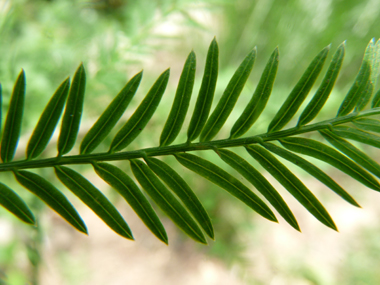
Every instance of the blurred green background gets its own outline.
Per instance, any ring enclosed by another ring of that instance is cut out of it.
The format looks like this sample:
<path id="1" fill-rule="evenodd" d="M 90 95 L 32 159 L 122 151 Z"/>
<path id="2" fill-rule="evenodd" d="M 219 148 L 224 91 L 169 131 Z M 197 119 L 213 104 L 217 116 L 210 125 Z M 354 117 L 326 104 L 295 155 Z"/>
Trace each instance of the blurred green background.
<path id="1" fill-rule="evenodd" d="M 339 44 L 346 40 L 347 53 L 339 79 L 328 103 L 317 119 L 329 118 L 334 116 L 360 65 L 364 49 L 371 38 L 380 36 L 380 1 L 328 0 L 313 1 L 309 0 L 162 0 L 158 1 L 106 0 L 91 1 L 67 0 L 0 0 L 0 80 L 3 87 L 3 112 L 6 112 L 14 81 L 21 68 L 25 69 L 27 80 L 27 95 L 22 137 L 17 158 L 24 158 L 24 147 L 45 105 L 57 86 L 83 62 L 88 76 L 84 111 L 79 138 L 83 136 L 111 100 L 134 74 L 144 68 L 144 75 L 139 91 L 119 125 L 123 124 L 161 72 L 171 66 L 171 76 L 168 88 L 160 107 L 145 131 L 128 149 L 156 146 L 171 103 L 186 55 L 193 49 L 197 56 L 197 78 L 190 113 L 193 108 L 201 79 L 208 45 L 215 35 L 220 47 L 220 69 L 215 101 L 217 102 L 233 73 L 248 52 L 257 45 L 258 53 L 253 72 L 233 112 L 220 134 L 220 138 L 228 136 L 231 125 L 244 108 L 256 86 L 267 60 L 276 46 L 280 47 L 280 65 L 272 96 L 265 111 L 248 135 L 264 132 L 271 119 L 315 55 L 327 45 L 332 44 L 329 59 Z M 0 209 L 0 284 L 50 284 L 219 284 L 380 284 L 379 261 L 380 246 L 379 197 L 349 179 L 334 169 L 320 165 L 357 199 L 364 209 L 353 209 L 303 173 L 298 174 L 326 206 L 340 229 L 340 235 L 318 224 L 293 198 L 281 191 L 300 222 L 303 234 L 296 233 L 281 220 L 279 225 L 270 223 L 260 218 L 220 189 L 183 169 L 179 170 L 192 187 L 209 212 L 215 226 L 216 240 L 206 247 L 195 244 L 177 231 L 169 221 L 164 221 L 169 233 L 170 246 L 166 247 L 155 240 L 118 196 L 103 183 L 87 168 L 81 169 L 118 207 L 134 231 L 137 242 L 123 240 L 104 227 L 91 212 L 66 191 L 62 189 L 78 209 L 88 226 L 91 236 L 83 237 L 68 226 L 53 212 L 14 183 L 11 177 L 1 172 L 0 179 L 27 200 L 40 219 L 39 227 L 35 229 L 22 224 Z M 56 155 L 54 138 L 45 155 Z M 203 157 L 220 163 L 212 152 L 204 152 Z M 107 150 L 114 131 L 98 150 Z M 185 127 L 176 142 L 185 141 Z M 41 170 L 48 176 L 54 181 L 54 175 L 48 170 Z M 368 149 L 371 156 L 380 158 L 374 149 Z M 164 159 L 170 163 L 175 162 L 170 158 Z M 280 188 L 272 179 L 274 186 Z"/>

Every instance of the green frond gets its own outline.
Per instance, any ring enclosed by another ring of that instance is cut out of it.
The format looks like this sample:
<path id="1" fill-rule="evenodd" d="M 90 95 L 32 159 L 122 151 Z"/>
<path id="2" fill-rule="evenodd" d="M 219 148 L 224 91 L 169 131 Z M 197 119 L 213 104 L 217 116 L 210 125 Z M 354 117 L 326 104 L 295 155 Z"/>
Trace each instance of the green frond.
<path id="1" fill-rule="evenodd" d="M 337 226 L 323 205 L 292 169 L 285 166 L 277 157 L 285 160 L 307 172 L 353 206 L 360 207 L 353 197 L 326 173 L 302 156 L 309 156 L 329 164 L 370 189 L 380 191 L 380 164 L 366 153 L 366 146 L 380 147 L 380 92 L 376 88 L 380 66 L 380 42 L 373 39 L 368 44 L 358 73 L 350 89 L 340 105 L 337 115 L 323 121 L 311 123 L 325 107 L 340 72 L 345 54 L 345 41 L 338 47 L 316 92 L 302 112 L 296 126 L 283 129 L 295 116 L 317 79 L 327 58 L 330 46 L 323 49 L 312 61 L 270 122 L 267 132 L 250 136 L 244 136 L 263 113 L 273 89 L 276 76 L 279 70 L 279 48 L 273 51 L 262 73 L 251 99 L 232 127 L 228 138 L 216 140 L 214 138 L 226 123 L 249 77 L 256 58 L 256 47 L 251 51 L 236 70 L 214 110 L 209 116 L 218 78 L 219 47 L 214 37 L 209 47 L 201 85 L 192 114 L 187 114 L 196 75 L 196 54 L 191 51 L 183 67 L 172 106 L 159 138 L 147 133 L 149 140 L 158 142 L 157 146 L 148 148 L 122 151 L 140 135 L 156 111 L 168 85 L 170 70 L 166 70 L 159 76 L 133 114 L 114 136 L 107 152 L 95 152 L 97 148 L 114 129 L 117 123 L 134 98 L 142 78 L 142 71 L 132 77 L 105 110 L 81 141 L 78 154 L 67 155 L 76 143 L 83 110 L 86 81 L 86 76 L 83 64 L 78 67 L 71 83 L 69 78 L 65 79 L 57 89 L 42 112 L 26 147 L 26 158 L 13 161 L 19 140 L 23 117 L 26 83 L 25 74 L 22 69 L 15 82 L 1 135 L 0 172 L 13 173 L 18 183 L 31 192 L 80 232 L 87 233 L 86 226 L 72 204 L 54 184 L 34 170 L 41 168 L 53 168 L 58 179 L 114 231 L 123 237 L 133 240 L 133 234 L 127 223 L 115 207 L 102 192 L 81 174 L 73 170 L 70 165 L 92 165 L 97 175 L 121 195 L 151 232 L 165 244 L 170 243 L 166 231 L 155 209 L 154 203 L 188 236 L 199 243 L 208 244 L 207 237 L 215 239 L 212 221 L 193 188 L 194 181 L 186 182 L 182 177 L 180 165 L 215 184 L 270 221 L 278 221 L 272 210 L 254 191 L 259 192 L 294 230 L 301 231 L 295 216 L 280 193 L 248 160 L 253 159 L 287 190 L 304 207 L 325 226 L 337 230 Z M 36 220 L 25 202 L 9 187 L 0 182 L 0 205 L 23 222 L 35 225 Z M 43 157 L 63 111 L 58 141 L 58 157 Z M 172 145 L 179 133 L 185 129 L 186 115 L 191 116 L 187 130 L 187 141 Z M 207 150 L 213 151 L 219 156 L 221 164 L 207 160 L 201 154 Z M 110 162 L 127 161 L 134 178 Z M 319 141 L 308 138 L 311 132 L 319 133 L 322 140 L 327 141 L 331 146 Z M 224 170 L 225 163 L 243 176 L 238 178 Z M 159 159 L 164 156 L 174 156 L 177 161 L 170 165 Z M 233 150 L 238 147 L 245 148 L 248 153 L 243 157 Z M 2 103 L 2 88 L 0 83 L 0 108 Z M 359 148 L 350 141 L 360 144 Z M 197 156 L 190 153 L 197 150 Z"/>

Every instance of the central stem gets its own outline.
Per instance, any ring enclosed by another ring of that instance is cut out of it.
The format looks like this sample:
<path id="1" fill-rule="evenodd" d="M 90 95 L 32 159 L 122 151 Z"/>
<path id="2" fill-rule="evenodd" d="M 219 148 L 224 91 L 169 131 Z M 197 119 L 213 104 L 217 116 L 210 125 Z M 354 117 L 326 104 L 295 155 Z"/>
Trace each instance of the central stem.
<path id="1" fill-rule="evenodd" d="M 65 156 L 36 160 L 23 160 L 0 164 L 0 172 L 9 171 L 20 169 L 36 168 L 51 167 L 59 165 L 78 164 L 89 164 L 93 162 L 104 161 L 131 160 L 130 159 L 158 156 L 171 155 L 175 153 L 200 150 L 207 150 L 211 149 L 242 146 L 257 143 L 264 141 L 271 141 L 308 132 L 320 130 L 353 121 L 355 118 L 371 116 L 380 114 L 380 107 L 361 112 L 355 112 L 348 115 L 304 126 L 290 128 L 285 130 L 243 138 L 231 139 L 225 139 L 205 142 L 191 143 L 186 143 L 162 147 L 152 147 L 139 150 L 114 153 L 103 153 L 80 155 Z"/>

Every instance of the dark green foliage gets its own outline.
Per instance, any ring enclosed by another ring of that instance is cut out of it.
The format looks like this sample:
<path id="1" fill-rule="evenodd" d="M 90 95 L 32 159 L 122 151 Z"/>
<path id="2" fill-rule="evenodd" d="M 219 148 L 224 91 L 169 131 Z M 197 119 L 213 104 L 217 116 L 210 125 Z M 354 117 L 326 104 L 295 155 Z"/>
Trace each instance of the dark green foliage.
<path id="1" fill-rule="evenodd" d="M 323 205 L 298 177 L 274 156 L 279 156 L 304 170 L 351 204 L 359 207 L 355 199 L 324 172 L 302 156 L 310 156 L 325 162 L 340 170 L 369 188 L 380 191 L 380 165 L 364 151 L 366 144 L 380 149 L 380 121 L 375 116 L 380 114 L 380 92 L 375 90 L 380 61 L 380 44 L 371 40 L 367 48 L 359 71 L 354 83 L 342 102 L 336 117 L 320 122 L 309 124 L 320 113 L 331 93 L 341 68 L 345 52 L 344 43 L 340 45 L 334 55 L 323 79 L 314 96 L 302 111 L 296 126 L 282 130 L 296 114 L 315 82 L 327 58 L 329 47 L 324 48 L 314 59 L 272 120 L 266 133 L 241 138 L 261 115 L 271 94 L 279 64 L 278 47 L 271 55 L 250 101 L 231 129 L 229 139 L 213 140 L 225 123 L 248 79 L 256 57 L 256 49 L 249 53 L 232 77 L 210 117 L 209 115 L 218 76 L 218 45 L 214 38 L 209 48 L 201 86 L 188 129 L 187 141 L 176 145 L 171 145 L 183 128 L 194 84 L 196 61 L 194 52 L 190 53 L 183 69 L 173 104 L 159 141 L 159 146 L 120 152 L 134 141 L 152 118 L 165 92 L 169 79 L 169 69 L 161 74 L 133 114 L 113 138 L 108 152 L 91 154 L 111 131 L 125 111 L 138 89 L 142 76 L 141 72 L 132 77 L 86 134 L 80 145 L 80 155 L 66 155 L 75 145 L 82 115 L 85 91 L 86 78 L 83 64 L 77 69 L 70 88 L 69 78 L 63 81 L 43 111 L 27 146 L 27 159 L 12 162 L 20 135 L 25 93 L 25 73 L 21 72 L 15 83 L 8 110 L 1 140 L 1 157 L 0 172 L 13 172 L 18 182 L 37 196 L 81 232 L 87 233 L 86 227 L 74 208 L 61 192 L 43 177 L 26 169 L 53 168 L 58 179 L 101 218 L 115 232 L 128 239 L 134 238 L 127 224 L 111 202 L 90 182 L 80 174 L 67 166 L 78 164 L 93 165 L 96 173 L 122 196 L 156 237 L 165 243 L 169 242 L 166 232 L 150 201 L 158 205 L 169 218 L 191 238 L 203 244 L 207 244 L 206 235 L 214 240 L 214 232 L 210 217 L 193 190 L 193 180 L 188 183 L 181 177 L 181 169 L 174 168 L 154 157 L 174 156 L 180 164 L 222 188 L 268 220 L 278 222 L 275 213 L 246 184 L 252 184 L 283 218 L 296 230 L 301 231 L 296 219 L 280 193 L 248 160 L 253 158 L 323 224 L 337 231 L 335 223 Z M 34 216 L 21 198 L 7 186 L 0 182 L 0 205 L 28 224 L 35 224 Z M 199 156 L 187 152 L 213 150 L 225 162 L 244 177 L 234 177 L 219 166 Z M 46 148 L 55 129 L 65 104 L 66 104 L 58 141 L 58 157 L 38 158 Z M 123 170 L 106 162 L 128 160 L 134 178 L 127 175 Z M 319 132 L 332 146 L 301 136 L 312 132 Z M 245 147 L 249 154 L 244 158 L 225 148 Z M 138 182 L 151 199 L 147 199 L 134 180 Z M 353 140 L 361 144 L 362 148 L 353 145 L 348 140 Z M 153 141 L 158 141 L 153 134 L 145 134 Z M 200 142 L 194 141 L 200 136 Z"/>

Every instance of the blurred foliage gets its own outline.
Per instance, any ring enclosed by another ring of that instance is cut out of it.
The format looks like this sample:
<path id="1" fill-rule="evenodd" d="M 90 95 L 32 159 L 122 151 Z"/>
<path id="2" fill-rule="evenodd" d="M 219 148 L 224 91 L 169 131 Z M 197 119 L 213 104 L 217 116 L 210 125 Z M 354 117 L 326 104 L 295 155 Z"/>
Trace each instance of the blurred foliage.
<path id="1" fill-rule="evenodd" d="M 290 90 L 311 60 L 323 47 L 332 42 L 332 51 L 343 41 L 347 40 L 347 54 L 334 95 L 338 96 L 346 92 L 359 67 L 363 51 L 370 38 L 379 38 L 380 16 L 380 1 L 374 0 L 357 1 L 353 0 L 291 0 L 287 1 L 271 0 L 162 0 L 158 1 L 142 0 L 138 1 L 128 0 L 0 0 L 0 76 L 3 86 L 4 110 L 7 106 L 13 82 L 21 68 L 25 69 L 27 76 L 27 105 L 23 133 L 31 132 L 41 112 L 41 101 L 46 102 L 60 82 L 83 61 L 89 76 L 84 118 L 90 121 L 102 111 L 106 102 L 110 101 L 133 74 L 145 67 L 142 91 L 146 91 L 154 78 L 165 68 L 172 66 L 171 90 L 172 94 L 186 55 L 193 47 L 197 54 L 198 78 L 202 73 L 206 49 L 213 36 L 217 37 L 220 47 L 221 70 L 218 85 L 219 90 L 223 89 L 241 60 L 254 46 L 258 45 L 258 56 L 251 76 L 252 80 L 244 92 L 252 93 L 267 60 L 275 47 L 280 46 L 280 67 L 267 112 L 274 113 Z M 238 260 L 244 263 L 242 256 L 244 249 L 236 233 L 244 231 L 253 235 L 251 210 L 240 206 L 223 192 L 208 183 L 197 181 L 197 195 L 204 204 L 213 220 L 218 241 L 207 250 L 230 264 Z M 347 257 L 339 270 L 340 274 L 335 281 L 345 284 L 376 284 L 380 282 L 380 276 L 374 268 L 378 268 L 379 240 L 370 232 L 363 232 L 363 239 L 367 242 L 354 245 L 355 250 L 347 250 Z M 25 240 L 15 238 L 19 233 L 13 233 L 14 238 L 0 245 L 0 285 L 5 276 L 10 284 L 25 284 L 26 277 L 22 275 L 15 259 L 25 246 L 29 248 L 30 268 L 38 267 L 38 243 L 42 242 L 38 232 L 27 234 L 24 228 Z M 323 284 L 314 270 L 305 265 L 298 269 L 311 284 Z M 159 117 L 150 125 L 151 129 L 163 124 L 166 118 L 166 110 L 158 110 Z M 173 98 L 164 98 L 162 104 L 170 102 Z M 240 100 L 238 104 L 243 108 L 246 103 Z M 193 176 L 188 175 L 185 180 L 191 181 Z M 22 228 L 18 223 L 14 223 L 13 227 Z M 290 273 L 294 268 L 283 268 Z M 217 88 L 216 101 L 220 94 Z M 142 141 L 142 145 L 151 143 Z M 8 219 L 6 214 L 1 218 Z"/>

